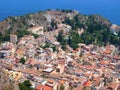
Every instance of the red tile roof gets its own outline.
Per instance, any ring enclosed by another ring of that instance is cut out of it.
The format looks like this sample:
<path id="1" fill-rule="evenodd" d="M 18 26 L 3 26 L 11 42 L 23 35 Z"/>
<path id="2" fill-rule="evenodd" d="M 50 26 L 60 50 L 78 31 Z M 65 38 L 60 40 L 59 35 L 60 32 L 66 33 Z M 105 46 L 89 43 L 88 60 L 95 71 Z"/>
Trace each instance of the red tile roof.
<path id="1" fill-rule="evenodd" d="M 92 83 L 91 81 L 87 81 L 83 83 L 83 86 L 90 87 Z"/>
<path id="2" fill-rule="evenodd" d="M 38 85 L 35 90 L 52 90 L 52 87 L 42 85 Z"/>

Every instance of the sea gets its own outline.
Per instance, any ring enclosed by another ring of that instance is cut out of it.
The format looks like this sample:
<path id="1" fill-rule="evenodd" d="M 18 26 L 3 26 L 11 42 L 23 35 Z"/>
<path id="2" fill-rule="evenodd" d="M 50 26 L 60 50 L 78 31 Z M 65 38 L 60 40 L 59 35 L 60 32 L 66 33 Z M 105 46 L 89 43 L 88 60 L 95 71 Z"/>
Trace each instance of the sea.
<path id="1" fill-rule="evenodd" d="M 79 12 L 79 13 L 87 15 L 96 14 L 97 14 L 101 15 L 109 20 L 114 24 L 116 24 L 120 25 L 120 0 L 1 0 L 0 3 L 0 21 L 2 21 L 3 20 L 9 16 L 21 16 L 26 14 L 33 13 L 44 10 L 51 9 L 65 9 L 78 10 Z"/>

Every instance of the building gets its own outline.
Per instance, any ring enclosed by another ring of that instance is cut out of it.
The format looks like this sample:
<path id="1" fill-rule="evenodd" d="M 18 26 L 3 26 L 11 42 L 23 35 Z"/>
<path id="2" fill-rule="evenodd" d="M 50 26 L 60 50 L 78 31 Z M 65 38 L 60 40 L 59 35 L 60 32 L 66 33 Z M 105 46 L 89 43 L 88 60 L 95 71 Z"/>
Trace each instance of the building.
<path id="1" fill-rule="evenodd" d="M 40 35 L 43 35 L 44 27 L 42 26 L 35 26 L 28 29 L 28 31 L 30 31 L 32 33 Z"/>
<path id="2" fill-rule="evenodd" d="M 111 24 L 113 25 L 110 27 L 111 32 L 115 35 L 117 36 L 118 34 L 118 30 L 119 32 L 120 27 L 115 24 Z"/>
<path id="3" fill-rule="evenodd" d="M 10 35 L 10 42 L 15 43 L 17 42 L 17 35 L 12 35 L 14 34 Z"/>
<path id="4" fill-rule="evenodd" d="M 54 90 L 49 86 L 39 85 L 34 89 L 37 90 Z"/>
<path id="5" fill-rule="evenodd" d="M 58 28 L 61 30 L 63 30 L 63 34 L 68 34 L 69 32 L 72 28 L 71 26 L 64 24 L 58 24 Z"/>
<path id="6" fill-rule="evenodd" d="M 59 64 L 56 69 L 56 72 L 61 74 L 64 73 L 65 68 L 64 64 Z"/>

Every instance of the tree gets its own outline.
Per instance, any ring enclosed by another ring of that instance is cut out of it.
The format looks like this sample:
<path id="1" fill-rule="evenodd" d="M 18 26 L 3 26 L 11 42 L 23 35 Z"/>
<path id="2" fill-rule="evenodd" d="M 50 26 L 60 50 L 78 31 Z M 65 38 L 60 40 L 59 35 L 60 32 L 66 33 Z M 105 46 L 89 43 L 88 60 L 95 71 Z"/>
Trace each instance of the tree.
<path id="1" fill-rule="evenodd" d="M 86 88 L 84 85 L 83 90 L 87 90 L 87 86 Z"/>
<path id="2" fill-rule="evenodd" d="M 63 31 L 60 31 L 57 38 L 57 39 L 59 43 L 60 41 L 61 47 L 65 52 L 66 49 L 67 41 L 64 36 L 63 33 Z"/>
<path id="3" fill-rule="evenodd" d="M 35 89 L 31 88 L 32 85 L 30 81 L 29 80 L 25 80 L 23 83 L 19 83 L 19 86 L 20 90 L 33 90 Z"/>
<path id="4" fill-rule="evenodd" d="M 73 17 L 73 19 L 66 18 L 64 22 L 66 24 L 70 25 L 71 26 L 73 30 L 77 30 L 79 28 L 84 28 L 85 26 L 80 20 L 80 15 L 78 13 L 77 15 Z"/>
<path id="5" fill-rule="evenodd" d="M 78 43 L 82 42 L 81 41 L 81 40 L 78 33 L 75 32 L 71 32 L 69 36 L 68 43 L 69 46 L 75 50 L 77 47 L 78 49 Z"/>
<path id="6" fill-rule="evenodd" d="M 51 47 L 53 50 L 54 53 L 56 50 L 56 46 L 54 46 Z"/>
<path id="7" fill-rule="evenodd" d="M 39 37 L 39 35 L 38 34 L 34 34 L 33 32 L 32 36 L 33 35 L 35 39 Z"/>
<path id="8" fill-rule="evenodd" d="M 50 43 L 49 42 L 45 42 L 47 43 L 43 46 L 44 50 L 45 48 L 49 48 L 50 47 Z"/>
<path id="9" fill-rule="evenodd" d="M 61 30 L 58 34 L 57 40 L 58 42 L 62 42 L 63 38 L 63 31 Z"/>
<path id="10" fill-rule="evenodd" d="M 61 49 L 62 48 L 65 52 L 67 47 L 65 46 L 67 45 L 62 45 Z"/>
<path id="11" fill-rule="evenodd" d="M 40 76 L 44 78 L 46 77 L 44 73 Z"/>
<path id="12" fill-rule="evenodd" d="M 16 35 L 17 35 L 19 39 L 25 35 L 30 35 L 31 33 L 29 31 L 25 30 L 17 30 Z"/>
<path id="13" fill-rule="evenodd" d="M 120 46 L 120 32 L 119 30 L 118 35 L 114 35 L 112 32 L 111 33 L 109 28 L 111 23 L 107 20 L 103 18 L 100 16 L 96 15 L 92 15 L 88 16 L 88 18 L 83 20 L 79 18 L 81 18 L 81 17 L 78 13 L 77 15 L 73 17 L 73 19 L 66 18 L 64 22 L 64 23 L 69 25 L 71 26 L 73 30 L 70 32 L 68 41 L 67 42 L 67 43 L 70 47 L 74 49 L 78 48 L 78 44 L 81 43 L 83 43 L 87 45 L 92 44 L 100 46 L 104 46 L 110 43 L 111 44 L 115 45 L 116 46 Z M 84 34 L 83 32 L 80 36 L 77 32 L 78 28 L 83 28 L 85 29 Z M 61 36 L 60 41 L 63 46 L 64 40 L 64 38 L 61 34 L 60 38 Z M 109 23 L 104 23 L 107 22 Z M 76 31 L 73 31 L 74 30 Z"/>
<path id="14" fill-rule="evenodd" d="M 64 85 L 61 85 L 60 88 L 60 90 L 64 90 L 65 89 Z"/>
<path id="15" fill-rule="evenodd" d="M 73 88 L 74 87 L 70 86 L 70 90 L 73 90 Z"/>
<path id="16" fill-rule="evenodd" d="M 20 63 L 25 64 L 26 61 L 25 58 L 21 58 L 20 61 Z"/>
<path id="17" fill-rule="evenodd" d="M 30 81 L 29 80 L 25 80 L 23 83 L 26 87 L 30 88 L 32 85 Z"/>
<path id="18" fill-rule="evenodd" d="M 52 21 L 51 24 L 52 29 L 57 29 L 58 27 L 56 22 L 54 21 Z"/>
<path id="19" fill-rule="evenodd" d="M 19 89 L 22 90 L 27 90 L 26 86 L 22 83 L 19 83 Z"/>

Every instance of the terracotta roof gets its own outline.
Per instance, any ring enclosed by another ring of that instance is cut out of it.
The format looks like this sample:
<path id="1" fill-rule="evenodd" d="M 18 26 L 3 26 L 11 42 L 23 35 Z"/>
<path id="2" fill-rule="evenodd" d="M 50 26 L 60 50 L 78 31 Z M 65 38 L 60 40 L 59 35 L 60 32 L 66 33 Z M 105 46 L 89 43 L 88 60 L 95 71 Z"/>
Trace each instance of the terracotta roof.
<path id="1" fill-rule="evenodd" d="M 83 83 L 83 86 L 90 87 L 92 83 L 91 81 L 87 81 Z"/>
<path id="2" fill-rule="evenodd" d="M 87 65 L 86 68 L 89 69 L 93 69 L 94 67 L 95 66 Z"/>
<path id="3" fill-rule="evenodd" d="M 52 88 L 48 86 L 40 85 L 38 85 L 35 90 L 52 90 Z"/>
<path id="4" fill-rule="evenodd" d="M 104 54 L 111 54 L 112 50 L 106 49 L 104 52 Z"/>
<path id="5" fill-rule="evenodd" d="M 104 64 L 109 64 L 111 62 L 108 60 L 102 60 L 101 59 L 100 64 L 106 65 Z"/>
<path id="6" fill-rule="evenodd" d="M 66 82 L 63 80 L 58 81 L 62 84 L 64 84 Z"/>
<path id="7" fill-rule="evenodd" d="M 48 80 L 47 79 L 48 83 L 54 83 L 56 81 L 49 79 Z"/>
<path id="8" fill-rule="evenodd" d="M 23 50 L 18 49 L 17 51 L 16 49 L 16 53 L 23 53 Z"/>

